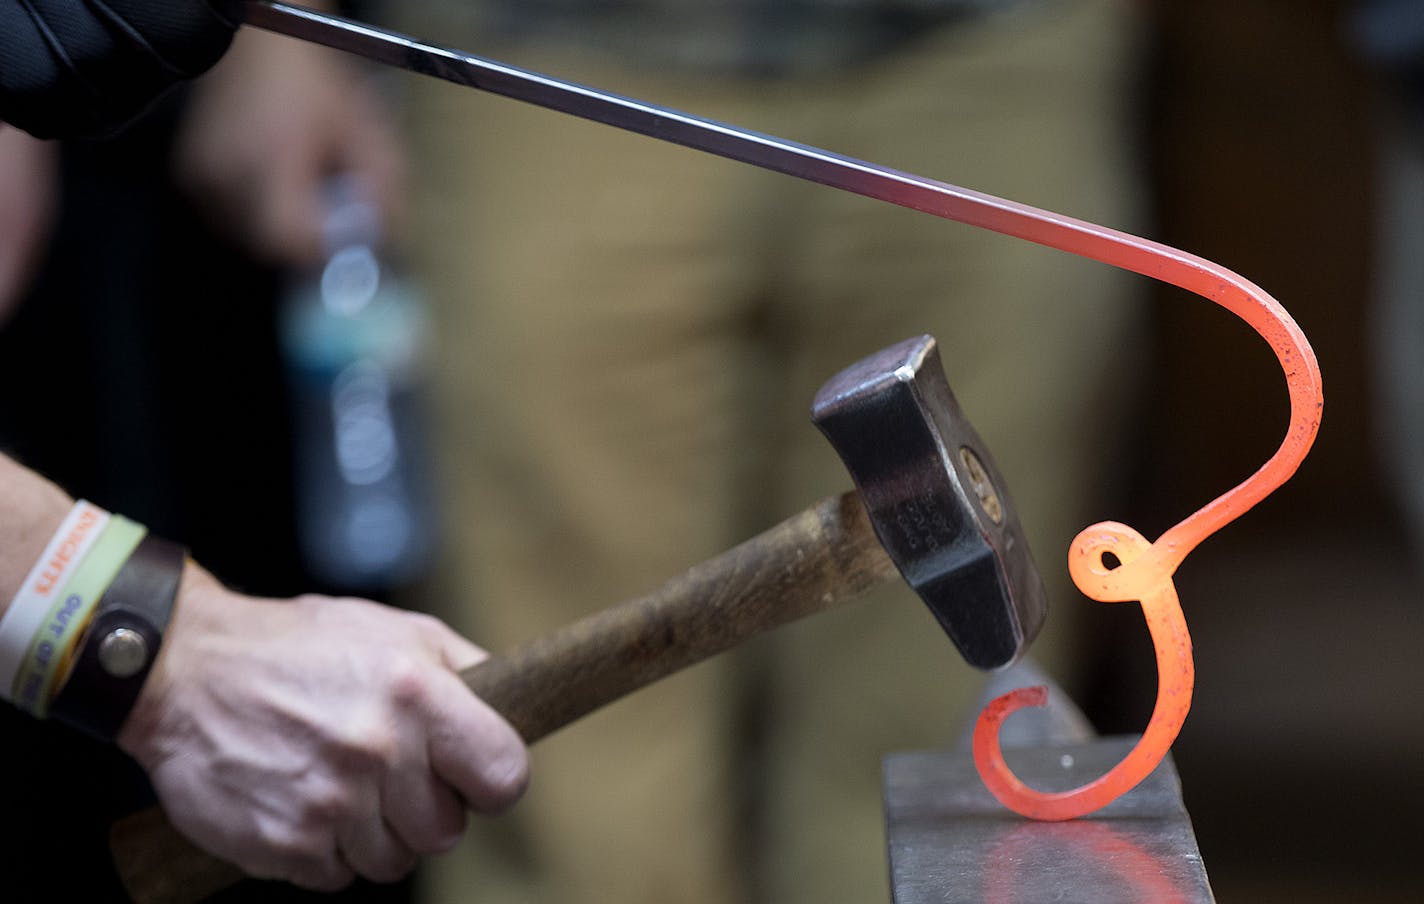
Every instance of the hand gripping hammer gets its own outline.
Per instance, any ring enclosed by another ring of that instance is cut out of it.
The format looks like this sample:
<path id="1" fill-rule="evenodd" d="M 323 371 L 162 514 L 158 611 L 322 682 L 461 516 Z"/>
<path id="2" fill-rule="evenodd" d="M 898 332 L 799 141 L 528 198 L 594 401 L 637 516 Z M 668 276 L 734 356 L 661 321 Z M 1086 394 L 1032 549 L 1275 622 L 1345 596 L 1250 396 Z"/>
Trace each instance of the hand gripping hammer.
<path id="1" fill-rule="evenodd" d="M 933 337 L 921 336 L 880 351 L 841 372 L 822 387 L 813 403 L 812 418 L 845 461 L 859 491 L 828 499 L 673 579 L 651 593 L 603 611 L 466 670 L 460 677 L 531 743 L 603 705 L 775 627 L 830 608 L 900 574 L 917 591 L 968 663 L 983 670 L 1007 666 L 1022 654 L 1041 626 L 1046 610 L 1043 588 L 1001 476 L 949 390 Z M 194 902 L 240 878 L 239 871 L 190 845 L 155 808 L 117 823 L 112 834 L 115 859 L 126 886 L 139 904 Z"/>

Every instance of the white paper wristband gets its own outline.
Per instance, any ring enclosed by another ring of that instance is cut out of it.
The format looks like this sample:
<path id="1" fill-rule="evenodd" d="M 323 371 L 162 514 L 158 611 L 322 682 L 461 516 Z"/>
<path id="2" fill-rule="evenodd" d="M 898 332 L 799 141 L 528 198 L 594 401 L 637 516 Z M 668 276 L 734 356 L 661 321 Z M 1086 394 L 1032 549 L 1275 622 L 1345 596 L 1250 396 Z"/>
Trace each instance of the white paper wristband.
<path id="1" fill-rule="evenodd" d="M 109 520 L 109 512 L 83 500 L 78 500 L 54 535 L 22 584 L 0 622 L 0 698 L 13 700 L 13 683 L 35 635 L 45 619 L 54 600 Z"/>

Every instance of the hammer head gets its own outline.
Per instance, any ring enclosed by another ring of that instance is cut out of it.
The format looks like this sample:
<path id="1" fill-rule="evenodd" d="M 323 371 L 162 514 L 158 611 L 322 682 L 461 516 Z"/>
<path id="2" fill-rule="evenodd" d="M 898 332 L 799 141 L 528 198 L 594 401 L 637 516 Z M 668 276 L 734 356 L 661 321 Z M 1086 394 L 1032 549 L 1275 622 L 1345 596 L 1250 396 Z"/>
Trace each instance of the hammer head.
<path id="1" fill-rule="evenodd" d="M 887 348 L 847 368 L 821 387 L 813 404 L 813 420 L 847 464 L 879 539 L 908 583 L 918 592 L 968 663 L 983 670 L 1008 666 L 1025 651 L 1038 632 L 1046 613 L 1045 592 L 1003 481 L 979 436 L 964 416 L 948 386 L 934 337 L 923 336 Z"/>

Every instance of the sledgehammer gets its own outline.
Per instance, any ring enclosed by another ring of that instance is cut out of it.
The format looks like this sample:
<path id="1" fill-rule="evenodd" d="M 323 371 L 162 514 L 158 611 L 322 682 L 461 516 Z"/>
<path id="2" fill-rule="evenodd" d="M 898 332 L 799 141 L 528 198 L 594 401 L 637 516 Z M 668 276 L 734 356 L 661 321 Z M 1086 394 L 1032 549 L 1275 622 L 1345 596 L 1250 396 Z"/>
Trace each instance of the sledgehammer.
<path id="1" fill-rule="evenodd" d="M 461 677 L 530 743 L 620 697 L 776 627 L 832 607 L 900 574 L 916 590 L 969 664 L 982 669 L 1002 668 L 1017 659 L 1036 635 L 1046 612 L 1043 588 L 1000 474 L 949 390 L 933 337 L 923 336 L 887 348 L 842 371 L 819 390 L 811 416 L 844 460 L 859 491 L 826 500 L 670 581 L 648 595 L 615 606 L 464 671 Z M 138 904 L 174 904 L 197 901 L 241 877 L 240 871 L 190 845 L 155 807 L 116 824 L 111 841 L 120 876 Z"/>

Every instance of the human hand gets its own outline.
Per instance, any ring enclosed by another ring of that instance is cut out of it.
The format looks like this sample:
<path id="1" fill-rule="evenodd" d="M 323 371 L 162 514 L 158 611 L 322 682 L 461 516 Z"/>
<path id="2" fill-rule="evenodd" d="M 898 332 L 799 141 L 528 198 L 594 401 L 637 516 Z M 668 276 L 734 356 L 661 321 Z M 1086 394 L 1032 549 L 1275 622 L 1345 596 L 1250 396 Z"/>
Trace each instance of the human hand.
<path id="1" fill-rule="evenodd" d="M 384 104 L 360 70 L 337 52 L 270 33 L 244 29 L 225 60 L 196 87 L 190 111 L 178 137 L 176 166 L 178 178 L 211 214 L 216 225 L 272 263 L 299 265 L 315 262 L 322 253 L 323 187 L 332 175 L 352 176 L 357 189 L 379 207 L 387 224 L 399 221 L 404 190 L 404 156 Z"/>
<path id="2" fill-rule="evenodd" d="M 159 658 L 118 741 L 146 769 L 173 824 L 197 844 L 257 877 L 280 878 L 320 891 L 340 888 L 357 874 L 375 881 L 394 881 L 412 868 L 418 855 L 448 851 L 465 828 L 465 807 L 488 813 L 509 805 L 522 793 L 527 774 L 526 750 L 515 732 L 461 683 L 456 672 L 484 658 L 483 652 L 434 619 L 364 601 L 307 596 L 288 601 L 257 599 L 230 592 L 191 562 L 185 569 L 177 607 Z"/>
<path id="3" fill-rule="evenodd" d="M 52 144 L 35 139 L 18 130 L 0 124 L 0 325 L 4 322 L 25 286 L 39 257 L 54 214 L 57 177 L 57 148 Z"/>
<path id="4" fill-rule="evenodd" d="M 222 55 L 243 15 L 239 0 L 107 0 L 106 4 L 76 2 L 72 0 L 0 0 L 0 118 L 42 138 L 100 136 L 119 130 L 173 84 L 204 72 Z"/>

